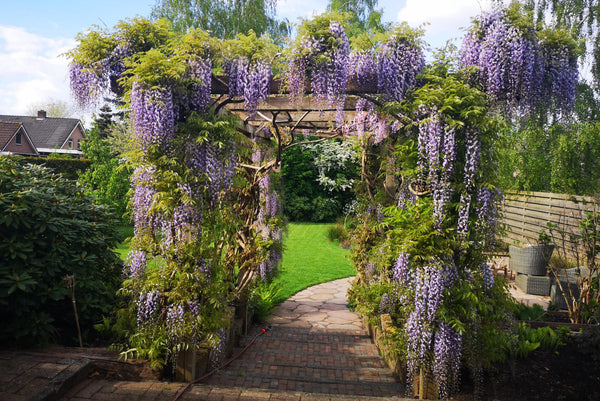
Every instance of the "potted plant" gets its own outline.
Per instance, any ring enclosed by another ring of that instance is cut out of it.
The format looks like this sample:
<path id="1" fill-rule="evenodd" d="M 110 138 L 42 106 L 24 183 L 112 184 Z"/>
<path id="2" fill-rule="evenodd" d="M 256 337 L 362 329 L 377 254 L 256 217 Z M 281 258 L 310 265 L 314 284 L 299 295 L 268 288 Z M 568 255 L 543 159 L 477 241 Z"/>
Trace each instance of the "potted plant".
<path id="1" fill-rule="evenodd" d="M 548 263 L 554 250 L 555 245 L 551 241 L 551 237 L 542 230 L 539 236 L 538 243 L 534 245 L 528 245 L 524 247 L 509 246 L 510 264 L 510 268 L 517 273 L 538 276 L 542 276 L 546 275 Z"/>

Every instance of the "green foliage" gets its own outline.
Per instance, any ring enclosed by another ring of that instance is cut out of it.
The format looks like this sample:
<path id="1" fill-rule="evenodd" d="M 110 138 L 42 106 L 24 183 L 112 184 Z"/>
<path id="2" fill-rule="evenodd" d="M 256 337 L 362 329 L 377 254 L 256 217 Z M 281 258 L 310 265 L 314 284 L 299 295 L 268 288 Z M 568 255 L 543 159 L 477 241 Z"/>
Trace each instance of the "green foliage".
<path id="1" fill-rule="evenodd" d="M 230 39 L 241 33 L 245 34 L 251 30 L 260 35 L 267 33 L 278 40 L 282 39 L 288 36 L 290 32 L 290 26 L 288 22 L 275 19 L 275 10 L 276 0 L 251 0 L 220 2 L 201 0 L 157 0 L 152 15 L 156 18 L 165 18 L 171 21 L 175 30 L 182 33 L 187 32 L 189 28 L 198 28 L 212 32 L 217 38 Z"/>
<path id="2" fill-rule="evenodd" d="M 558 122 L 545 127 L 534 120 L 503 132 L 499 143 L 500 163 L 499 167 L 501 187 L 505 189 L 564 193 L 586 195 L 597 193 L 600 185 L 600 175 L 598 165 L 600 146 L 600 126 L 597 122 L 565 123 Z"/>
<path id="3" fill-rule="evenodd" d="M 286 149 L 283 156 L 282 171 L 283 192 L 285 213 L 291 221 L 322 222 L 331 222 L 341 215 L 343 210 L 355 200 L 351 189 L 358 176 L 358 168 L 355 153 L 347 144 L 341 144 L 332 141 L 308 146 L 294 146 Z"/>
<path id="4" fill-rule="evenodd" d="M 567 0 L 520 0 L 529 8 L 535 11 L 535 21 L 538 23 L 547 22 L 551 27 L 557 31 L 568 31 L 569 35 L 573 35 L 579 40 L 583 42 L 583 48 L 580 54 L 580 58 L 588 57 L 587 62 L 591 62 L 592 66 L 591 70 L 593 83 L 597 91 L 600 80 L 600 69 L 598 68 L 600 61 L 600 42 L 597 27 L 600 20 L 600 3 L 593 1 Z"/>
<path id="5" fill-rule="evenodd" d="M 272 308 L 278 304 L 282 287 L 280 282 L 270 282 L 260 281 L 257 286 L 253 291 L 250 299 L 252 308 L 254 311 L 254 319 L 258 322 L 263 322 L 267 319 Z"/>
<path id="6" fill-rule="evenodd" d="M 115 229 L 116 220 L 107 207 L 96 203 L 95 199 L 86 195 L 82 187 L 41 166 L 31 165 L 22 166 L 7 158 L 0 158 L 0 236 L 5 239 L 0 244 L 0 254 L 4 256 L 0 267 L 0 318 L 3 323 L 3 330 L 0 335 L 2 342 L 37 345 L 60 339 L 66 344 L 76 337 L 72 305 L 68 289 L 63 279 L 67 275 L 75 275 L 75 293 L 82 331 L 86 333 L 102 316 L 110 311 L 120 281 L 121 264 L 116 254 L 112 250 L 118 243 L 120 239 Z"/>
<path id="7" fill-rule="evenodd" d="M 520 358 L 527 358 L 536 350 L 540 350 L 552 352 L 558 352 L 559 347 L 565 345 L 567 334 L 571 329 L 564 327 L 559 328 L 558 331 L 546 326 L 534 329 L 529 327 L 526 323 L 522 322 L 512 327 L 512 336 L 508 342 L 504 344 L 503 349 L 504 353 L 513 360 Z"/>
<path id="8" fill-rule="evenodd" d="M 518 320 L 526 321 L 530 321 L 539 320 L 544 314 L 544 309 L 538 304 L 533 304 L 532 306 L 528 306 L 524 304 L 520 303 L 516 305 L 516 311 L 515 315 Z"/>
<path id="9" fill-rule="evenodd" d="M 91 163 L 90 167 L 80 176 L 79 182 L 87 187 L 90 193 L 97 197 L 101 202 L 112 207 L 117 216 L 121 216 L 122 219 L 127 220 L 125 216 L 127 212 L 128 198 L 130 183 L 131 170 L 127 167 L 119 157 L 110 150 L 109 143 L 106 139 L 102 139 L 102 132 L 98 129 L 93 129 L 88 132 L 88 136 L 86 141 L 82 143 L 82 150 Z"/>
<path id="10" fill-rule="evenodd" d="M 393 290 L 391 284 L 378 282 L 372 284 L 353 286 L 349 291 L 349 303 L 355 310 L 368 319 L 370 324 L 376 326 L 380 326 L 380 316 L 381 312 L 379 310 L 381 299 L 384 294 L 390 294 Z"/>
<path id="11" fill-rule="evenodd" d="M 354 222 L 353 218 L 348 218 L 347 216 L 343 218 L 341 217 L 337 218 L 336 224 L 331 226 L 328 230 L 328 237 L 329 241 L 338 241 L 341 247 L 349 247 L 349 242 L 350 236 L 349 229 L 353 228 Z"/>
<path id="12" fill-rule="evenodd" d="M 328 11 L 347 15 L 346 20 L 348 25 L 346 32 L 349 37 L 353 37 L 368 31 L 383 31 L 386 27 L 381 22 L 381 18 L 383 11 L 376 9 L 379 0 L 330 0 L 327 6 Z"/>
<path id="13" fill-rule="evenodd" d="M 85 159 L 66 158 L 48 157 L 24 156 L 7 156 L 21 165 L 30 164 L 41 165 L 51 169 L 55 172 L 61 174 L 65 179 L 75 180 L 90 167 L 92 161 Z"/>

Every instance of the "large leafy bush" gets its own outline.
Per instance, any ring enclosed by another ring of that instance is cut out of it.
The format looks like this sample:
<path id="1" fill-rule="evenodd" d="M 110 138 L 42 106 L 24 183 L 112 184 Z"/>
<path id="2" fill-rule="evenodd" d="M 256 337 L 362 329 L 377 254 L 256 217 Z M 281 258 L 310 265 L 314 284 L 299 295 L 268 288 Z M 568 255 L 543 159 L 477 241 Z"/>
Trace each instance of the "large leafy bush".
<path id="1" fill-rule="evenodd" d="M 75 275 L 75 293 L 81 326 L 84 334 L 107 312 L 114 298 L 120 281 L 121 267 L 118 257 L 112 250 L 119 241 L 114 217 L 105 206 L 96 203 L 95 199 L 84 194 L 82 187 L 42 166 L 28 164 L 23 166 L 7 158 L 0 158 L 0 258 L 0 319 L 1 323 L 0 342 L 39 345 L 60 338 L 62 343 L 76 337 L 71 297 L 64 279 L 67 275 Z"/>

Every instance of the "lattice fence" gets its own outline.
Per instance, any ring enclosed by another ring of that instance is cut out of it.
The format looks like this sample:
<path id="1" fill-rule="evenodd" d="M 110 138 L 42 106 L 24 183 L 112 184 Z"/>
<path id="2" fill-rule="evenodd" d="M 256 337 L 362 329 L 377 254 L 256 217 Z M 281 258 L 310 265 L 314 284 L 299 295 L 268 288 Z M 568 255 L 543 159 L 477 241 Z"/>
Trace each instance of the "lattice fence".
<path id="1" fill-rule="evenodd" d="M 518 243 L 523 244 L 533 244 L 537 243 L 541 230 L 545 228 L 548 233 L 547 222 L 557 224 L 559 228 L 570 233 L 578 233 L 579 222 L 585 215 L 585 211 L 591 211 L 600 207 L 595 202 L 594 198 L 561 194 L 536 192 L 506 192 L 503 205 L 501 221 L 505 224 L 506 231 L 504 238 L 505 242 L 512 244 Z M 573 253 L 574 245 L 567 239 L 565 246 Z M 562 246 L 559 242 L 557 245 Z"/>

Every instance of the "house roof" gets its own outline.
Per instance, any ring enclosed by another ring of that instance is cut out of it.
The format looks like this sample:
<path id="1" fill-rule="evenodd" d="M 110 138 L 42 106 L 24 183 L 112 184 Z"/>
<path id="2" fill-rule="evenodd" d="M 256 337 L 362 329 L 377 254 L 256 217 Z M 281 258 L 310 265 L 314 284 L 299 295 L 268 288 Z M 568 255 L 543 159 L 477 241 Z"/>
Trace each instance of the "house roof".
<path id="1" fill-rule="evenodd" d="M 21 126 L 21 123 L 17 122 L 4 122 L 0 121 L 0 150 L 8 143 L 15 133 Z"/>
<path id="2" fill-rule="evenodd" d="M 48 117 L 41 119 L 29 116 L 22 116 L 0 115 L 0 123 L 22 123 L 24 127 L 36 148 L 47 148 L 51 149 L 60 148 L 80 122 L 80 120 L 72 118 L 56 118 Z"/>

